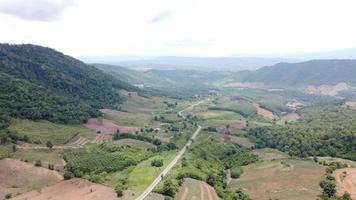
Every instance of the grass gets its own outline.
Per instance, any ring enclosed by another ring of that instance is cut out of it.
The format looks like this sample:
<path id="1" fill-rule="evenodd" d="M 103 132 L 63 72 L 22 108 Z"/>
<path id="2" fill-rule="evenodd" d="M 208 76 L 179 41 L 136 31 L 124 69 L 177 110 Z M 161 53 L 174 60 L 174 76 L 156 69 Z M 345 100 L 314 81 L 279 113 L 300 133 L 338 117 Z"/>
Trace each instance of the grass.
<path id="1" fill-rule="evenodd" d="M 124 198 L 122 199 L 135 199 L 135 197 L 139 196 L 141 192 L 145 190 L 154 180 L 163 170 L 174 158 L 176 154 L 175 150 L 174 152 L 165 153 L 161 155 L 157 156 L 155 156 L 149 159 L 142 162 L 135 167 L 133 169 L 129 174 L 128 177 L 128 190 L 124 192 Z M 161 167 L 155 167 L 151 166 L 151 162 L 153 159 L 157 159 L 158 158 L 163 158 L 165 164 Z"/>
<path id="2" fill-rule="evenodd" d="M 90 130 L 81 125 L 68 125 L 56 124 L 51 122 L 45 121 L 39 121 L 37 122 L 29 120 L 24 120 L 16 119 L 11 122 L 9 129 L 16 132 L 21 136 L 28 136 L 32 142 L 39 141 L 43 144 L 50 140 L 54 144 L 63 144 L 67 143 L 70 139 L 79 134 L 82 135 L 86 135 L 95 134 Z"/>
<path id="3" fill-rule="evenodd" d="M 233 142 L 240 145 L 241 146 L 245 147 L 246 148 L 251 148 L 255 145 L 254 144 L 250 142 L 248 138 L 244 137 L 230 136 L 229 136 L 232 142 Z"/>
<path id="4" fill-rule="evenodd" d="M 275 149 L 269 148 L 265 148 L 261 149 L 256 149 L 251 152 L 259 157 L 259 160 L 266 161 L 270 161 L 280 159 L 285 159 L 289 158 L 289 155 L 285 153 Z"/>
<path id="5" fill-rule="evenodd" d="M 0 159 L 2 159 L 10 156 L 12 151 L 11 146 L 9 145 L 0 145 Z"/>
<path id="6" fill-rule="evenodd" d="M 63 167 L 62 157 L 61 157 L 60 153 L 53 151 L 52 151 L 45 149 L 25 149 L 27 150 L 21 149 L 19 149 L 14 153 L 13 157 L 17 159 L 27 161 L 31 163 L 37 160 L 41 160 L 43 168 L 48 166 L 48 164 L 52 164 L 55 166 L 59 166 Z"/>
<path id="7" fill-rule="evenodd" d="M 312 161 L 285 159 L 279 160 L 260 162 L 243 167 L 243 173 L 239 179 L 235 179 L 230 183 L 233 188 L 240 188 L 254 199 L 259 200 L 271 198 L 276 199 L 284 199 L 297 200 L 301 199 L 306 200 L 314 200 L 321 193 L 319 185 L 319 182 L 324 179 L 325 167 L 322 166 Z"/>

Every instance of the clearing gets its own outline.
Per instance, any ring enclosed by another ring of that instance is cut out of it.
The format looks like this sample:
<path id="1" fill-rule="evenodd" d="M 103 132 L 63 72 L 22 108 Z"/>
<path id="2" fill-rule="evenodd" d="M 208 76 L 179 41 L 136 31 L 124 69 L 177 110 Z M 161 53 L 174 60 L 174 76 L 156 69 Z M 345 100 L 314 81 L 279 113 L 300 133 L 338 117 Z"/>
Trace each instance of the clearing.
<path id="1" fill-rule="evenodd" d="M 341 196 L 346 192 L 348 192 L 351 196 L 352 199 L 356 199 L 356 168 L 343 168 L 345 169 L 340 169 L 336 170 L 333 174 L 335 178 L 337 186 L 337 193 L 340 197 Z"/>
<path id="2" fill-rule="evenodd" d="M 266 109 L 262 108 L 259 104 L 255 103 L 253 104 L 256 109 L 257 113 L 265 118 L 269 120 L 273 120 L 274 118 L 274 116 L 272 112 Z"/>
<path id="3" fill-rule="evenodd" d="M 75 179 L 64 181 L 57 184 L 47 187 L 43 188 L 39 191 L 32 191 L 18 196 L 13 199 L 16 200 L 49 200 L 47 199 L 56 200 L 103 200 L 101 199 L 110 200 L 118 200 L 115 192 L 112 188 L 90 182 L 84 179 L 73 178 Z"/>
<path id="4" fill-rule="evenodd" d="M 133 132 L 138 131 L 141 129 L 137 127 L 132 127 L 120 126 L 113 123 L 112 121 L 104 119 L 94 118 L 90 118 L 85 125 L 85 127 L 96 131 L 100 131 L 102 133 L 116 133 L 117 131 L 118 130 L 123 133 Z"/>
<path id="5" fill-rule="evenodd" d="M 175 198 L 177 200 L 219 200 L 219 198 L 214 188 L 206 183 L 205 182 L 189 178 L 185 178 L 183 185 L 180 188 L 180 189 Z"/>
<path id="6" fill-rule="evenodd" d="M 62 176 L 56 171 L 52 171 L 45 168 L 39 167 L 35 167 L 34 165 L 17 160 L 7 158 L 0 160 L 0 200 L 6 195 L 11 193 L 13 197 L 14 196 L 21 193 L 42 188 L 42 187 L 54 184 L 62 180 Z"/>
<path id="7" fill-rule="evenodd" d="M 115 141 L 112 143 L 118 144 L 120 146 L 128 146 L 134 148 L 146 149 L 155 148 L 156 146 L 148 142 L 132 139 L 122 139 Z"/>
<path id="8" fill-rule="evenodd" d="M 283 160 L 278 160 L 256 163 L 243 167 L 243 173 L 239 179 L 233 179 L 230 184 L 234 188 L 240 188 L 254 199 L 258 200 L 277 199 L 300 200 L 300 199 L 307 200 L 314 200 L 322 193 L 318 183 L 324 179 L 325 173 L 325 167 L 322 166 L 312 161 L 285 159 Z"/>

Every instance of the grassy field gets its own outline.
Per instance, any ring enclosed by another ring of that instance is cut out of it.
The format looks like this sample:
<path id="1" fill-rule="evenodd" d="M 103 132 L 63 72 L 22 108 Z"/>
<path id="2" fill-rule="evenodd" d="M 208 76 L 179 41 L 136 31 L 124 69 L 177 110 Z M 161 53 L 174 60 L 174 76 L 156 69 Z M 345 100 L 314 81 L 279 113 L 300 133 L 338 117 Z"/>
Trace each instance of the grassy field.
<path id="1" fill-rule="evenodd" d="M 165 153 L 162 155 L 153 157 L 140 163 L 129 173 L 128 178 L 128 190 L 125 191 L 123 199 L 134 199 L 151 184 L 156 177 L 161 173 L 165 166 L 167 166 L 173 159 L 176 154 L 176 152 L 168 152 L 170 153 Z M 163 158 L 165 164 L 161 167 L 155 167 L 151 166 L 151 161 L 157 158 Z"/>
<path id="2" fill-rule="evenodd" d="M 57 169 L 65 167 L 64 166 L 64 165 L 61 154 L 58 152 L 52 151 L 45 149 L 25 149 L 27 150 L 22 149 L 18 149 L 14 154 L 13 157 L 20 160 L 28 161 L 29 163 L 33 163 L 37 160 L 41 160 L 42 166 L 47 168 L 48 164 L 50 164 L 54 165 Z"/>
<path id="3" fill-rule="evenodd" d="M 239 188 L 256 200 L 268 200 L 269 198 L 299 200 L 299 199 L 308 200 L 315 200 L 320 193 L 321 195 L 321 190 L 319 186 L 319 182 L 324 179 L 325 173 L 325 167 L 318 164 L 310 160 L 301 160 L 289 158 L 288 155 L 277 150 L 265 148 L 265 149 L 252 150 L 254 154 L 258 155 L 261 161 L 253 164 L 248 165 L 243 167 L 243 173 L 239 179 L 233 179 L 230 185 L 234 188 Z"/>
<path id="4" fill-rule="evenodd" d="M 13 120 L 9 128 L 11 131 L 15 131 L 21 136 L 28 136 L 32 142 L 39 141 L 43 144 L 50 140 L 54 144 L 64 144 L 68 142 L 72 138 L 77 135 L 91 135 L 96 133 L 88 129 L 81 125 L 65 125 L 57 124 L 46 121 L 42 121 L 36 122 L 28 120 L 22 120 L 16 119 L 18 120 Z"/>
<path id="5" fill-rule="evenodd" d="M 0 145 L 0 159 L 2 159 L 10 156 L 11 152 L 12 152 L 11 147 L 10 145 Z"/>
<path id="6" fill-rule="evenodd" d="M 246 148 L 251 148 L 255 145 L 249 141 L 248 138 L 242 137 L 233 136 L 229 136 L 231 141 L 242 146 Z"/>
<path id="7" fill-rule="evenodd" d="M 202 199 L 217 200 L 219 199 L 213 187 L 212 187 L 204 182 L 189 178 L 186 178 L 182 186 L 179 190 L 174 199 L 179 200 L 187 200 Z"/>
<path id="8" fill-rule="evenodd" d="M 156 147 L 156 146 L 150 143 L 138 140 L 132 139 L 122 139 L 120 140 L 119 140 L 112 142 L 120 146 L 128 146 L 133 148 L 148 149 Z"/>

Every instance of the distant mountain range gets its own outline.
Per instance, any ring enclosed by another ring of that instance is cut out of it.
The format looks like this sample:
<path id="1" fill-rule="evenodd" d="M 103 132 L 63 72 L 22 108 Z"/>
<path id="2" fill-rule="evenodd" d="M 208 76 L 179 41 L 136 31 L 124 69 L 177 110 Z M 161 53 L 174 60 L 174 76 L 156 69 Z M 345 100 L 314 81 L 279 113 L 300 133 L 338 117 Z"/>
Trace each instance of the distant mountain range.
<path id="1" fill-rule="evenodd" d="M 319 86 L 324 84 L 327 85 L 334 85 L 342 82 L 346 83 L 350 85 L 356 85 L 356 60 L 314 60 L 305 62 L 297 63 L 281 63 L 268 67 L 264 67 L 255 71 L 243 71 L 235 74 L 234 77 L 240 82 L 256 82 L 263 83 L 267 85 L 284 86 L 303 86 L 310 85 Z"/>
<path id="2" fill-rule="evenodd" d="M 82 56 L 81 59 L 88 63 L 100 63 L 118 65 L 130 68 L 139 68 L 162 69 L 160 70 L 169 69 L 180 69 L 189 70 L 193 69 L 198 70 L 221 70 L 230 71 L 253 70 L 263 67 L 277 64 L 283 62 L 294 63 L 318 59 L 356 59 L 356 48 L 352 48 L 350 49 L 344 49 L 332 51 L 320 52 L 305 52 L 297 53 L 275 54 L 241 54 L 225 57 L 198 57 L 176 56 L 149 57 L 131 56 Z"/>

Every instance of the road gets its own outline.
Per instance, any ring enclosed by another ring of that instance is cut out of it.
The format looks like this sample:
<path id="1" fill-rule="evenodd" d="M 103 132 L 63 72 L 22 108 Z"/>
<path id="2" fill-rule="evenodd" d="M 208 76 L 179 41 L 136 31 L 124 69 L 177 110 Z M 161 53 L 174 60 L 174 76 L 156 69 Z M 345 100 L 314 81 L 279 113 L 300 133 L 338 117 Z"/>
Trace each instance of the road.
<path id="1" fill-rule="evenodd" d="M 177 154 L 175 157 L 168 165 L 157 177 L 146 189 L 136 200 L 144 200 L 153 190 L 162 180 L 162 176 L 163 177 L 170 171 L 183 155 L 188 147 L 192 144 L 192 142 L 197 136 L 200 132 L 201 131 L 201 127 L 199 124 L 198 127 L 189 140 L 185 145 Z M 182 113 L 188 109 L 189 109 L 202 103 L 204 101 L 201 101 L 186 108 L 178 112 L 178 115 L 183 118 L 185 119 L 185 117 Z"/>

